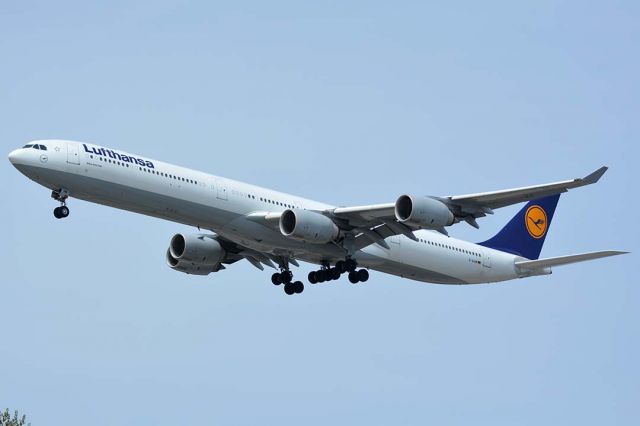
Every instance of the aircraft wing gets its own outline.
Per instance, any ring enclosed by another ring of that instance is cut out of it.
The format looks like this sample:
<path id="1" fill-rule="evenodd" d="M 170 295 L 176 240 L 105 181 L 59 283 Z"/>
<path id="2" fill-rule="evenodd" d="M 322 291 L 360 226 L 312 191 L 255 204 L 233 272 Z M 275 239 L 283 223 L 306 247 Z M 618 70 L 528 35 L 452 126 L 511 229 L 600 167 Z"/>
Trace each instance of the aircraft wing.
<path id="1" fill-rule="evenodd" d="M 608 169 L 608 167 L 602 167 L 585 177 L 546 184 L 482 193 L 444 197 L 445 202 L 464 211 L 466 210 L 472 212 L 478 211 L 482 212 L 482 209 L 495 209 L 548 196 L 566 192 L 571 189 L 596 183 L 604 174 Z"/>
<path id="2" fill-rule="evenodd" d="M 582 178 L 531 186 L 489 192 L 439 197 L 428 197 L 441 202 L 448 207 L 454 217 L 453 223 L 464 221 L 479 229 L 476 219 L 493 213 L 495 209 L 552 195 L 566 192 L 571 189 L 596 183 L 609 168 L 602 167 L 592 173 Z M 412 232 L 421 228 L 397 221 L 395 213 L 395 203 L 380 204 L 346 207 L 340 207 L 322 212 L 333 219 L 343 230 L 350 231 L 356 235 L 356 248 L 360 249 L 372 243 L 378 243 L 384 247 L 386 245 L 383 240 L 389 236 L 402 234 L 410 238 L 415 239 Z M 441 227 L 434 230 L 447 235 L 445 228 Z"/>

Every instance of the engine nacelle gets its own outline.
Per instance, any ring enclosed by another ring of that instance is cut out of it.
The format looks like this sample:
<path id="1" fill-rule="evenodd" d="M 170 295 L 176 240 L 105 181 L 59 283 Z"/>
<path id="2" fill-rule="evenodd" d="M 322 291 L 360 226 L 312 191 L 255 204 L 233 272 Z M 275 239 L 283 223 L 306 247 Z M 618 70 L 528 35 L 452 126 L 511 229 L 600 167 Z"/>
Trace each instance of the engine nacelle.
<path id="1" fill-rule="evenodd" d="M 395 204 L 395 215 L 398 221 L 404 223 L 426 229 L 436 229 L 454 224 L 454 215 L 445 204 L 438 200 L 426 197 L 417 197 L 406 195 L 402 195 L 397 200 Z"/>
<path id="2" fill-rule="evenodd" d="M 201 275 L 206 275 L 212 272 L 216 272 L 220 269 L 222 260 L 226 257 L 226 252 L 216 240 L 209 235 L 200 234 L 196 235 L 189 235 L 177 234 L 172 237 L 166 256 L 168 266 L 176 270 L 190 274 Z"/>
<path id="3" fill-rule="evenodd" d="M 300 241 L 317 244 L 322 244 L 336 240 L 339 236 L 339 229 L 332 220 L 322 214 L 310 211 L 298 209 L 287 209 L 281 214 L 279 222 L 279 229 L 284 236 Z"/>
<path id="4" fill-rule="evenodd" d="M 195 275 L 207 275 L 213 272 L 217 272 L 220 268 L 220 264 L 202 264 L 179 260 L 173 257 L 170 249 L 167 249 L 166 256 L 166 260 L 169 267 L 180 272 Z"/>
<path id="5" fill-rule="evenodd" d="M 184 261 L 206 264 L 215 264 L 220 262 L 224 257 L 226 253 L 217 240 L 214 239 L 209 235 L 200 234 L 196 235 L 191 235 L 175 234 L 171 240 L 169 250 L 173 258 Z"/>

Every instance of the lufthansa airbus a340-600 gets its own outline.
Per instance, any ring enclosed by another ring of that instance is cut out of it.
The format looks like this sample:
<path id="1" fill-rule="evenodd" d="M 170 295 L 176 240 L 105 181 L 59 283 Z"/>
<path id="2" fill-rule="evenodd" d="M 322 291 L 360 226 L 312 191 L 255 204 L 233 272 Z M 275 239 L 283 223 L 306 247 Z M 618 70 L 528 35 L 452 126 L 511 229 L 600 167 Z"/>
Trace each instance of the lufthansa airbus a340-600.
<path id="1" fill-rule="evenodd" d="M 541 259 L 539 256 L 561 193 L 597 182 L 608 169 L 603 167 L 585 177 L 553 183 L 491 192 L 452 196 L 428 196 L 400 195 L 395 202 L 361 206 L 339 207 L 185 168 L 93 144 L 62 140 L 37 140 L 9 153 L 9 161 L 24 175 L 52 191 L 51 195 L 60 205 L 54 209 L 54 216 L 61 220 L 69 215 L 68 201 L 71 197 L 193 226 L 210 231 L 173 235 L 166 253 L 166 262 L 170 268 L 187 274 L 204 275 L 219 271 L 243 259 L 263 271 L 265 266 L 276 269 L 271 278 L 272 284 L 283 285 L 286 294 L 302 293 L 305 284 L 294 278 L 291 268 L 303 261 L 318 265 L 318 269 L 308 274 L 308 281 L 313 284 L 339 279 L 345 273 L 353 284 L 369 280 L 369 269 L 419 281 L 443 284 L 467 284 L 490 283 L 551 273 L 552 267 L 626 253 L 621 251 L 603 251 Z M 476 244 L 448 237 L 447 227 L 463 221 L 478 229 L 477 219 L 493 213 L 495 209 L 523 202 L 528 202 L 494 237 Z"/>

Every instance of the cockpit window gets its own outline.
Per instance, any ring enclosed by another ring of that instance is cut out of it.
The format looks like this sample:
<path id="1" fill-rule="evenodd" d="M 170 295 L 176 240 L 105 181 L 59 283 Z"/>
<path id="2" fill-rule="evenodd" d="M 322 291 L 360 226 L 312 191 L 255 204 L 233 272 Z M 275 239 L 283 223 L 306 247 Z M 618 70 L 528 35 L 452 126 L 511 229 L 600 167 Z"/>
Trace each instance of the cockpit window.
<path id="1" fill-rule="evenodd" d="M 33 146 L 33 144 L 28 144 L 23 147 L 24 148 L 29 148 Z"/>
<path id="2" fill-rule="evenodd" d="M 44 145 L 39 145 L 39 149 L 42 150 L 47 150 L 46 146 Z"/>

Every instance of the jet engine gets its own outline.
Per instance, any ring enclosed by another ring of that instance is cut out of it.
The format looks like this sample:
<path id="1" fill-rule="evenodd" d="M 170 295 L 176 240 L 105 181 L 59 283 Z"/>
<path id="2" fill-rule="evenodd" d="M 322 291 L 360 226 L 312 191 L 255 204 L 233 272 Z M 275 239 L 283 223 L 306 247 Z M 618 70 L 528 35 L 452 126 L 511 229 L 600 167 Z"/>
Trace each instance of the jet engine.
<path id="1" fill-rule="evenodd" d="M 398 221 L 404 223 L 426 229 L 436 229 L 454 224 L 454 215 L 444 203 L 436 199 L 425 197 L 417 197 L 406 195 L 402 195 L 397 200 L 395 204 L 395 215 Z"/>
<path id="2" fill-rule="evenodd" d="M 220 269 L 222 260 L 225 258 L 226 252 L 217 241 L 210 235 L 199 234 L 197 235 L 190 235 L 176 234 L 172 238 L 166 254 L 166 258 L 168 266 L 175 270 L 189 274 L 200 275 L 207 275 Z"/>
<path id="3" fill-rule="evenodd" d="M 300 241 L 317 244 L 323 244 L 337 239 L 339 235 L 339 229 L 332 220 L 322 214 L 310 211 L 298 209 L 287 209 L 281 214 L 279 222 L 279 229 L 284 236 Z"/>

